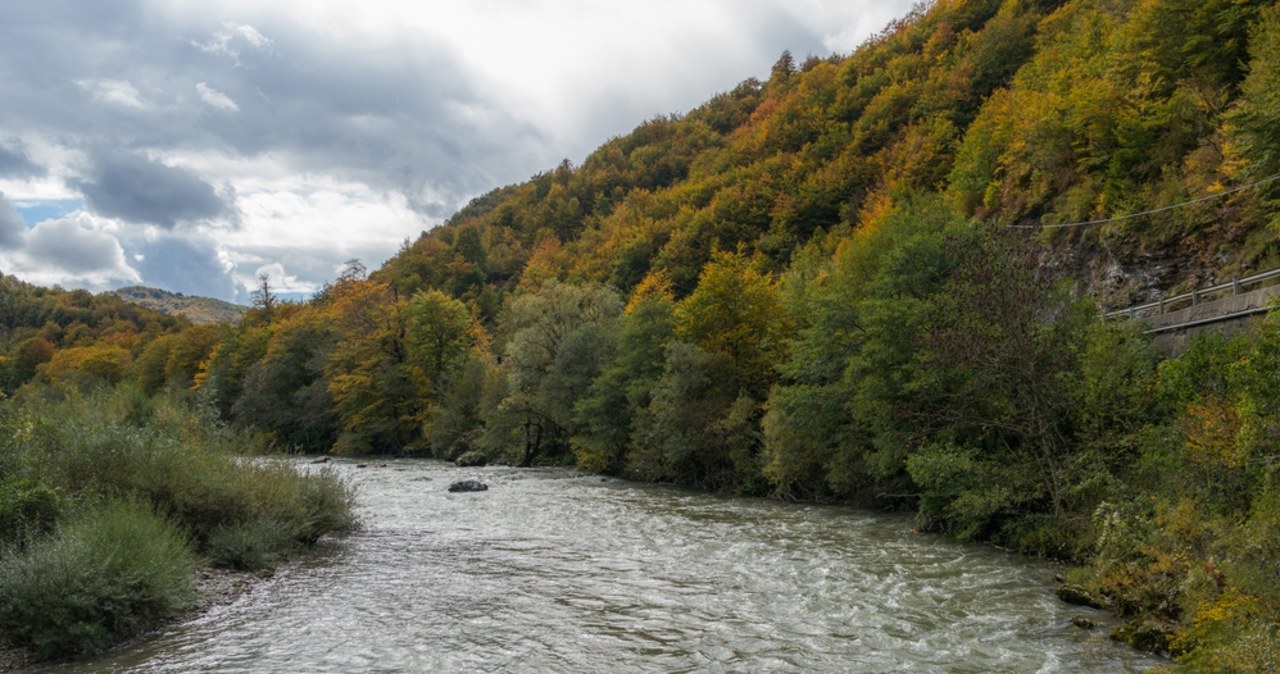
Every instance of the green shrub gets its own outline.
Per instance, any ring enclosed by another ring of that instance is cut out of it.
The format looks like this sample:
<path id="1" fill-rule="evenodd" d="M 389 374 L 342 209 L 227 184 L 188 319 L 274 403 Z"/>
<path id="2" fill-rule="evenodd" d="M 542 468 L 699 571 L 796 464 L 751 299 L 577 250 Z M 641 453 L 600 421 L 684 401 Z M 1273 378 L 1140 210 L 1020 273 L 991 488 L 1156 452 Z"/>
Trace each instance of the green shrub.
<path id="1" fill-rule="evenodd" d="M 55 491 L 42 482 L 24 479 L 0 481 L 0 546 L 20 542 L 30 536 L 40 535 L 51 530 L 57 519 L 60 508 L 60 499 Z"/>
<path id="2" fill-rule="evenodd" d="M 300 544 L 293 538 L 290 523 L 270 518 L 259 518 L 220 527 L 211 533 L 205 547 L 205 553 L 210 562 L 216 566 L 240 570 L 256 570 L 274 567 Z"/>
<path id="3" fill-rule="evenodd" d="M 326 534 L 354 528 L 351 488 L 330 471 L 301 472 L 287 462 L 242 456 L 259 449 L 200 409 L 165 398 L 145 399 L 136 389 L 96 390 L 86 394 L 64 387 L 27 387 L 18 398 L 0 403 L 0 633 L 40 658 L 74 657 L 100 652 L 122 639 L 151 628 L 191 604 L 193 568 L 198 558 L 215 566 L 252 570 L 271 568 Z"/>
<path id="4" fill-rule="evenodd" d="M 203 550 L 213 565 L 246 570 L 268 569 L 300 549 L 313 544 L 326 533 L 350 531 L 356 524 L 351 508 L 353 495 L 348 486 L 333 473 L 327 470 L 301 476 L 288 464 L 268 462 L 240 468 L 235 486 L 243 496 L 250 512 L 248 516 L 230 520 L 209 530 Z"/>
<path id="5" fill-rule="evenodd" d="M 100 508 L 85 511 L 50 536 L 35 540 L 23 550 L 12 549 L 0 557 L 0 628 L 17 644 L 31 649 L 36 658 L 74 657 L 99 653 L 117 641 L 139 633 L 191 606 L 194 598 L 192 583 L 195 558 L 185 536 L 173 522 L 155 513 L 150 505 L 137 501 L 110 501 Z"/>
<path id="6" fill-rule="evenodd" d="M 21 455 L 33 476 L 60 494 L 90 499 L 119 495 L 145 500 L 186 529 L 198 551 L 209 556 L 211 563 L 237 568 L 261 569 L 277 563 L 289 553 L 312 543 L 325 534 L 350 530 L 355 524 L 351 509 L 352 495 L 347 485 L 329 471 L 301 474 L 290 463 L 236 455 L 261 448 L 245 445 L 246 439 L 199 410 L 161 397 L 146 405 L 140 403 L 136 389 L 124 388 L 85 396 L 32 391 L 19 410 L 4 419 L 13 455 Z M 137 414 L 142 406 L 148 409 L 144 419 Z"/>

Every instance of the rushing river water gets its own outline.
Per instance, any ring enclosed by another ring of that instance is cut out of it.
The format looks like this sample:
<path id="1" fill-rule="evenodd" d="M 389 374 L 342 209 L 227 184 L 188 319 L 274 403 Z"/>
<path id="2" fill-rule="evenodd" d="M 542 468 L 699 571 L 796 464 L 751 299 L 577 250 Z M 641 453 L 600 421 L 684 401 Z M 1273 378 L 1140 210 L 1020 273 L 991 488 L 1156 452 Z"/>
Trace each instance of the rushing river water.
<path id="1" fill-rule="evenodd" d="M 436 462 L 392 461 L 364 469 L 347 462 L 332 464 L 356 486 L 364 530 L 278 572 L 235 601 L 146 641 L 96 660 L 42 671 L 63 672 L 1139 672 L 1159 662 L 1108 641 L 1104 629 L 1088 631 L 1070 625 L 1075 614 L 1105 623 L 1106 615 L 1062 604 L 1052 595 L 1051 568 L 1015 555 L 910 532 L 910 520 L 835 507 L 800 506 L 763 500 L 733 499 L 556 471 L 499 468 L 463 469 Z M 473 477 L 490 484 L 488 492 L 452 494 L 445 490 L 453 480 Z"/>

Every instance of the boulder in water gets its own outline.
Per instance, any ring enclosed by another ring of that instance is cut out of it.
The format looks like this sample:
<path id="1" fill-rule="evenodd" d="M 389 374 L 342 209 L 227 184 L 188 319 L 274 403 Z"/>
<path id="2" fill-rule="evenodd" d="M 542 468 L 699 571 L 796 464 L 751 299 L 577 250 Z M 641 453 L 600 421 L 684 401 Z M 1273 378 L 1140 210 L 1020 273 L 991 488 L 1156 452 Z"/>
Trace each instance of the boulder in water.
<path id="1" fill-rule="evenodd" d="M 481 467 L 487 465 L 488 461 L 488 457 L 482 453 L 477 451 L 468 451 L 456 458 L 455 464 L 460 467 Z"/>
<path id="2" fill-rule="evenodd" d="M 488 486 L 477 480 L 462 480 L 452 483 L 448 488 L 448 492 L 478 492 L 488 490 Z"/>
<path id="3" fill-rule="evenodd" d="M 1059 587 L 1056 593 L 1059 599 L 1066 603 L 1073 605 L 1090 607 L 1100 609 L 1105 609 L 1109 608 L 1108 602 L 1104 599 L 1095 595 L 1083 586 L 1067 584 Z"/>

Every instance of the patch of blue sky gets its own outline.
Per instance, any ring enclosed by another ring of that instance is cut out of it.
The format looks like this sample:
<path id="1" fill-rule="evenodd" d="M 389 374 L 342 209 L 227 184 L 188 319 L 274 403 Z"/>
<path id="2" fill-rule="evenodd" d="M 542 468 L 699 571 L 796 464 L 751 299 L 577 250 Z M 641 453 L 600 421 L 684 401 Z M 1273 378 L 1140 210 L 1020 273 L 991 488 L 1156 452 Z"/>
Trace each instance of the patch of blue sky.
<path id="1" fill-rule="evenodd" d="M 37 224 L 46 220 L 61 218 L 84 208 L 85 204 L 82 199 L 67 199 L 65 200 L 31 201 L 15 200 L 13 205 L 24 220 L 29 228 L 33 227 Z"/>
<path id="2" fill-rule="evenodd" d="M 273 292 L 277 299 L 290 302 L 305 302 L 310 300 L 314 297 L 314 293 L 304 292 L 283 292 L 275 293 Z"/>

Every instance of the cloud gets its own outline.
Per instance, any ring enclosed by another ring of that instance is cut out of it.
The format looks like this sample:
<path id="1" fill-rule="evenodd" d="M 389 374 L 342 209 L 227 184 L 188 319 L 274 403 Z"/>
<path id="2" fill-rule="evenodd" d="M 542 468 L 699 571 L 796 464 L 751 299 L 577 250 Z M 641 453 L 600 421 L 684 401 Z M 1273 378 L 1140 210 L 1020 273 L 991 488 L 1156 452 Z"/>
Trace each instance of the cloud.
<path id="1" fill-rule="evenodd" d="M 229 97 L 225 94 L 209 86 L 204 82 L 197 82 L 196 89 L 200 98 L 207 104 L 211 106 L 225 111 L 234 112 L 239 112 L 239 106 Z"/>
<path id="2" fill-rule="evenodd" d="M 136 223 L 148 223 L 171 229 L 178 223 L 213 218 L 229 214 L 228 207 L 211 186 L 189 170 L 164 164 L 133 153 L 100 152 L 93 160 L 87 177 L 70 181 L 70 185 L 83 193 L 89 206 L 99 214 Z"/>
<path id="3" fill-rule="evenodd" d="M 164 231 L 146 239 L 126 245 L 135 268 L 148 285 L 186 294 L 222 298 L 236 297 L 237 285 L 220 258 L 220 245 L 212 236 Z"/>
<path id="4" fill-rule="evenodd" d="M 108 233 L 76 219 L 46 220 L 31 230 L 25 251 L 34 260 L 47 263 L 72 274 L 83 274 L 108 270 L 120 270 L 127 266 L 122 249 L 116 239 Z"/>
<path id="5" fill-rule="evenodd" d="M 256 49 L 267 49 L 272 42 L 251 25 L 237 25 L 231 22 L 225 22 L 221 31 L 217 31 L 206 41 L 191 40 L 190 44 L 203 52 L 228 56 L 233 60 L 236 65 L 241 65 L 240 56 L 242 43 Z"/>
<path id="6" fill-rule="evenodd" d="M 142 108 L 146 107 L 140 92 L 130 83 L 126 81 L 111 79 L 94 80 L 88 79 L 75 80 L 77 85 L 90 94 L 92 101 L 132 108 Z"/>
<path id="7" fill-rule="evenodd" d="M 26 229 L 25 222 L 14 207 L 5 196 L 3 192 L 0 192 L 0 249 L 16 248 L 21 245 Z"/>
<path id="8" fill-rule="evenodd" d="M 141 277 L 126 261 L 124 251 L 116 235 L 119 229 L 118 224 L 82 211 L 67 218 L 45 220 L 23 235 L 21 248 L 9 251 L 0 251 L 0 262 L 5 270 L 37 284 L 87 288 L 101 290 L 120 285 L 140 282 Z"/>
<path id="9" fill-rule="evenodd" d="M 44 168 L 32 161 L 25 148 L 20 145 L 12 148 L 0 144 L 0 177 L 15 177 L 22 178 L 43 176 L 46 172 Z"/>

